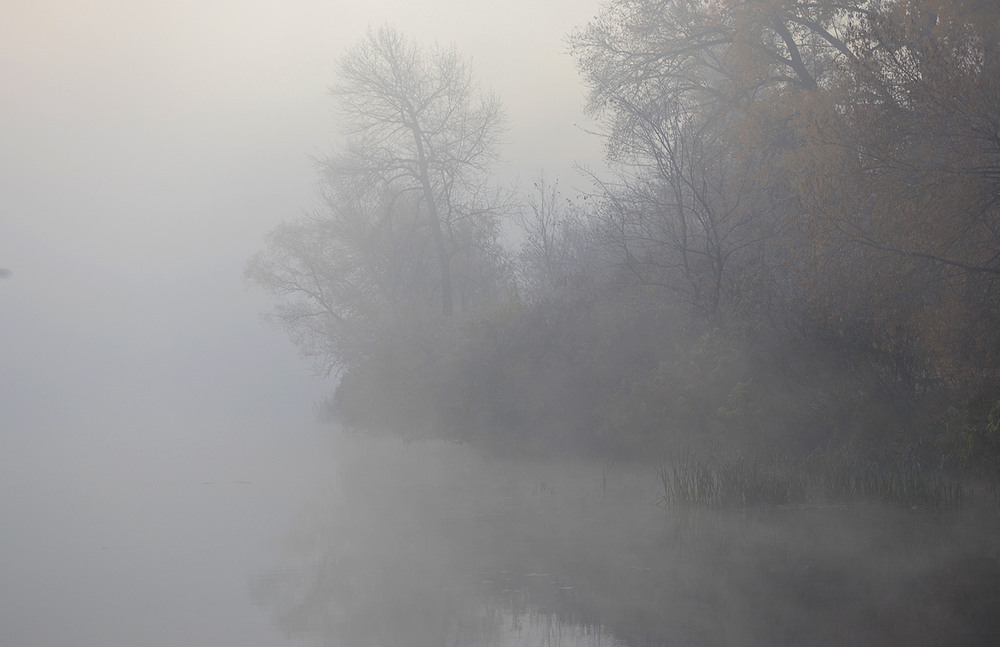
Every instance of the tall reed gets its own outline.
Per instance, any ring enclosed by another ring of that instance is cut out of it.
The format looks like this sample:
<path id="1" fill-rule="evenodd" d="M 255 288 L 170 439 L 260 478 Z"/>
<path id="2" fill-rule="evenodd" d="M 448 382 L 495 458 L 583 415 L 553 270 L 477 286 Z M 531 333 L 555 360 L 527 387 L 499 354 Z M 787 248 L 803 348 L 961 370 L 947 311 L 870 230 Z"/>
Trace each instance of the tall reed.
<path id="1" fill-rule="evenodd" d="M 764 460 L 739 457 L 728 459 L 704 459 L 689 451 L 662 458 L 655 468 L 662 494 L 657 502 L 665 506 L 747 507 L 790 504 L 821 504 L 878 501 L 906 507 L 961 507 L 968 495 L 961 481 L 923 465 L 908 452 L 883 461 L 866 460 L 841 452 L 798 460 Z"/>

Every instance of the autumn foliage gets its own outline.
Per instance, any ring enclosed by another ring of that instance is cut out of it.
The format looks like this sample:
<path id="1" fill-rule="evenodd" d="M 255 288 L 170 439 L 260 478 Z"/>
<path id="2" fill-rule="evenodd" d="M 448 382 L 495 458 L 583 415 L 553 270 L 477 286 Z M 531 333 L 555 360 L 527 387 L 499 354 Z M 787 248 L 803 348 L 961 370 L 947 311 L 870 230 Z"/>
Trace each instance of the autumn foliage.
<path id="1" fill-rule="evenodd" d="M 595 19 L 569 36 L 570 50 L 590 91 L 588 109 L 601 120 L 611 174 L 596 178 L 593 194 L 571 204 L 541 178 L 522 212 L 523 249 L 470 256 L 462 275 L 490 277 L 489 285 L 461 315 L 443 322 L 399 300 L 398 334 L 380 334 L 341 366 L 343 376 L 334 407 L 343 421 L 360 426 L 406 427 L 509 449 L 642 456 L 681 443 L 720 446 L 732 451 L 805 452 L 848 446 L 876 454 L 897 451 L 955 469 L 997 467 L 1000 450 L 1000 6 L 985 0 L 610 0 Z M 390 200 L 409 228 L 405 246 L 432 249 L 439 238 L 428 210 L 430 189 L 411 202 Z M 434 295 L 435 267 L 424 260 L 422 272 Z M 267 284 L 266 266 L 257 264 L 253 278 Z"/>

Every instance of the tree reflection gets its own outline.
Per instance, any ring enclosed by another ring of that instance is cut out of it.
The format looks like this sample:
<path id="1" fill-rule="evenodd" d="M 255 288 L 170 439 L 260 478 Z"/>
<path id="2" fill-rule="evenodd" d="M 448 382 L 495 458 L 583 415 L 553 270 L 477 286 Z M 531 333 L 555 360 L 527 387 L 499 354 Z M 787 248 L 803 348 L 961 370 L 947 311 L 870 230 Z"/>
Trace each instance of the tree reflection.
<path id="1" fill-rule="evenodd" d="M 468 448 L 437 442 L 407 444 L 394 440 L 347 435 L 338 442 L 335 484 L 305 507 L 284 543 L 294 567 L 271 571 L 252 582 L 253 595 L 288 635 L 319 636 L 326 644 L 392 647 L 544 645 L 556 647 L 634 645 L 692 645 L 993 644 L 1000 632 L 1000 565 L 996 560 L 1000 522 L 993 511 L 912 511 L 879 506 L 778 507 L 732 510 L 655 507 L 655 470 L 623 466 L 608 478 L 600 464 L 484 459 Z"/>

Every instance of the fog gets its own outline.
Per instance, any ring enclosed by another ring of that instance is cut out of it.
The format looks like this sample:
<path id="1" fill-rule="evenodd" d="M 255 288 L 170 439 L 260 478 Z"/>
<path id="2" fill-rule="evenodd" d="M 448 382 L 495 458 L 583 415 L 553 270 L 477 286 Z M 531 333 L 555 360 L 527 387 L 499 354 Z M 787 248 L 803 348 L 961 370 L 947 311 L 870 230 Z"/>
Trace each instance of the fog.
<path id="1" fill-rule="evenodd" d="M 241 645 L 514 646 L 995 644 L 1000 632 L 1000 328 L 996 123 L 1000 12 L 979 4 L 925 2 L 817 3 L 471 2 L 40 2 L 9 6 L 0 36 L 0 645 Z M 453 46 L 475 81 L 503 101 L 505 120 L 464 83 L 464 69 L 432 46 Z M 877 13 L 905 6 L 921 19 L 901 25 Z"/>
<path id="2" fill-rule="evenodd" d="M 507 3 L 490 7 L 457 2 L 312 2 L 138 3 L 103 0 L 89 3 L 42 1 L 6 6 L 0 37 L 0 264 L 10 274 L 0 281 L 0 583 L 0 642 L 6 645 L 276 645 L 285 640 L 249 596 L 248 583 L 272 562 L 293 513 L 329 475 L 329 429 L 315 423 L 314 404 L 328 395 L 332 383 L 316 378 L 284 336 L 259 322 L 270 301 L 243 286 L 243 266 L 272 226 L 312 207 L 316 199 L 314 159 L 328 153 L 337 126 L 328 93 L 336 60 L 368 27 L 391 21 L 421 41 L 451 43 L 472 58 L 480 81 L 505 96 L 510 122 L 507 175 L 511 178 L 599 157 L 599 145 L 581 135 L 583 93 L 561 40 L 572 25 L 588 18 L 595 3 Z"/>

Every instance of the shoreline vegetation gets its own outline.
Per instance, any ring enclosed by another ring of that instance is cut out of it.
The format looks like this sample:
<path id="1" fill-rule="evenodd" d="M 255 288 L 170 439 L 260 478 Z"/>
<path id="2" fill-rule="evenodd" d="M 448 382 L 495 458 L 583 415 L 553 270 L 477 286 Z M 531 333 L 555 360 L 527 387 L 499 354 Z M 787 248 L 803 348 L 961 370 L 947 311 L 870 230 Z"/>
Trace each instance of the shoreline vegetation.
<path id="1" fill-rule="evenodd" d="M 607 173 L 568 193 L 542 172 L 526 188 L 502 186 L 494 169 L 505 134 L 502 100 L 478 85 L 469 62 L 451 48 L 420 45 L 390 26 L 370 30 L 341 59 L 333 89 L 341 133 L 333 154 L 319 162 L 321 199 L 318 209 L 276 228 L 246 267 L 246 280 L 277 297 L 272 321 L 336 384 L 324 414 L 378 449 L 369 455 L 344 448 L 339 499 L 315 514 L 323 528 L 298 539 L 307 566 L 260 579 L 254 590 L 287 630 L 336 631 L 339 644 L 420 645 L 499 644 L 496 605 L 480 606 L 483 588 L 505 605 L 507 628 L 533 612 L 576 626 L 605 628 L 627 645 L 1000 645 L 1000 523 L 995 485 L 1000 481 L 1000 3 L 976 0 L 605 0 L 599 14 L 566 37 L 607 153 Z"/>
<path id="2" fill-rule="evenodd" d="M 814 359 L 809 372 L 793 378 L 777 376 L 782 358 L 747 358 L 745 347 L 730 344 L 721 331 L 713 331 L 687 345 L 672 345 L 673 358 L 621 361 L 619 349 L 579 344 L 571 362 L 555 342 L 535 348 L 533 337 L 486 323 L 468 340 L 442 351 L 442 359 L 409 373 L 397 354 L 381 372 L 376 362 L 345 374 L 324 415 L 347 428 L 399 436 L 406 440 L 439 438 L 509 457 L 579 457 L 605 462 L 605 473 L 620 465 L 645 465 L 658 476 L 662 506 L 695 505 L 726 508 L 794 504 L 832 504 L 878 501 L 905 507 L 953 507 L 997 501 L 996 407 L 985 416 L 975 413 L 976 403 L 954 391 L 899 395 L 857 388 L 859 384 L 878 387 L 875 380 L 863 382 L 851 370 L 837 371 Z M 657 344 L 636 334 L 631 337 L 635 357 Z M 576 334 L 569 327 L 543 333 L 542 338 Z M 484 329 L 491 333 L 488 341 L 479 336 Z M 978 430 L 969 421 L 980 415 Z"/>
<path id="3" fill-rule="evenodd" d="M 836 456 L 825 455 L 796 461 L 765 461 L 740 458 L 727 461 L 708 461 L 686 454 L 678 460 L 663 461 L 655 469 L 664 494 L 657 501 L 664 506 L 697 506 L 734 509 L 758 507 L 829 508 L 858 503 L 882 503 L 907 508 L 960 508 L 973 502 L 973 487 L 957 477 L 938 470 L 930 470 L 904 455 L 887 462 L 860 462 L 842 455 Z M 991 502 L 997 503 L 995 490 Z"/>
<path id="4" fill-rule="evenodd" d="M 660 472 L 662 501 L 718 506 L 871 498 L 909 506 L 956 506 L 1000 479 L 1000 9 L 981 0 L 717 1 L 607 0 L 598 15 L 566 38 L 607 150 L 608 173 L 568 194 L 542 172 L 523 189 L 501 185 L 493 169 L 505 134 L 502 99 L 479 86 L 470 64 L 455 49 L 420 45 L 390 26 L 370 30 L 341 59 L 333 89 L 341 133 L 334 154 L 320 161 L 321 207 L 276 229 L 246 267 L 246 278 L 279 300 L 270 317 L 336 386 L 327 413 L 346 427 L 469 444 L 501 455 L 586 457 L 611 463 L 652 462 Z M 501 234 L 513 225 L 520 231 L 515 243 Z"/>

